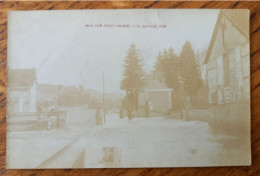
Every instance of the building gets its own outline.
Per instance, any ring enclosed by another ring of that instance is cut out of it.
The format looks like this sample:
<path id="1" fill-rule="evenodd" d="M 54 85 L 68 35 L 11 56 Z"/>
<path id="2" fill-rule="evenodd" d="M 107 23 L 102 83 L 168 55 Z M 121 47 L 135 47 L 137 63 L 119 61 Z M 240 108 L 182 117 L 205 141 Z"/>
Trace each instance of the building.
<path id="1" fill-rule="evenodd" d="M 250 61 L 249 48 L 249 11 L 239 10 L 220 10 L 215 27 L 204 62 L 207 66 L 207 77 L 209 92 L 209 103 L 213 106 L 213 117 L 231 117 L 229 119 L 249 116 L 250 112 L 250 70 L 249 65 Z"/>
<path id="2" fill-rule="evenodd" d="M 148 79 L 147 81 L 146 79 L 146 84 L 142 90 L 139 94 L 138 99 L 139 111 L 142 112 L 147 111 L 145 110 L 149 109 L 149 111 L 158 112 L 165 112 L 169 110 L 172 106 L 172 89 L 167 87 L 162 83 L 159 81 L 155 79 Z"/>
<path id="3" fill-rule="evenodd" d="M 36 112 L 36 70 L 34 69 L 11 69 L 9 72 L 7 88 L 8 93 L 7 102 L 8 113 L 15 113 L 32 112 Z"/>
<path id="4" fill-rule="evenodd" d="M 209 93 L 209 102 L 212 103 L 221 104 L 234 102 L 246 100 L 249 100 L 250 90 L 250 85 L 249 52 L 249 28 L 248 30 L 249 17 L 245 19 L 246 16 L 239 12 L 239 10 L 231 11 L 224 11 L 220 10 L 220 11 L 210 44 L 204 63 L 207 64 L 208 79 Z"/>
<path id="5" fill-rule="evenodd" d="M 204 48 L 202 49 L 197 51 L 196 56 L 197 63 L 198 63 L 201 75 L 201 77 L 203 81 L 204 84 L 207 84 L 207 69 L 206 64 L 204 64 L 205 57 L 207 52 L 207 47 L 205 50 Z"/>
<path id="6" fill-rule="evenodd" d="M 57 105 L 60 106 L 83 106 L 81 105 L 87 104 L 88 99 L 84 98 L 83 94 L 82 93 L 76 86 L 63 86 L 57 93 L 55 96 L 57 101 Z"/>
<path id="7" fill-rule="evenodd" d="M 48 107 L 52 105 L 56 104 L 56 97 L 57 93 L 64 87 L 61 85 L 44 84 L 40 84 L 38 83 L 36 88 L 37 98 L 37 110 L 40 111 L 48 111 Z"/>

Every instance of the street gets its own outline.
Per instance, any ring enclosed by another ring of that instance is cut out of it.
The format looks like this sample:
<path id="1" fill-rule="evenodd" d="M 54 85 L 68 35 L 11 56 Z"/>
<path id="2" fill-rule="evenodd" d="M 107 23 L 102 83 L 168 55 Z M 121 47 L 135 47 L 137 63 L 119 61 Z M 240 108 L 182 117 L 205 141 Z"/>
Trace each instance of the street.
<path id="1" fill-rule="evenodd" d="M 106 114 L 106 123 L 101 126 L 89 126 L 82 128 L 72 128 L 65 130 L 14 132 L 8 132 L 12 138 L 8 139 L 8 161 L 14 163 L 19 168 L 37 167 L 38 168 L 91 168 L 114 167 L 125 167 L 129 166 L 136 167 L 177 167 L 185 165 L 194 166 L 230 165 L 230 157 L 234 158 L 232 165 L 241 163 L 244 158 L 241 146 L 239 145 L 228 148 L 229 140 L 233 145 L 234 141 L 239 143 L 241 140 L 234 136 L 220 135 L 213 134 L 207 122 L 197 121 L 186 121 L 179 119 L 168 119 L 163 117 L 141 118 L 135 118 L 130 121 L 126 118 L 120 119 L 118 114 Z M 13 159 L 14 154 L 21 157 Z"/>

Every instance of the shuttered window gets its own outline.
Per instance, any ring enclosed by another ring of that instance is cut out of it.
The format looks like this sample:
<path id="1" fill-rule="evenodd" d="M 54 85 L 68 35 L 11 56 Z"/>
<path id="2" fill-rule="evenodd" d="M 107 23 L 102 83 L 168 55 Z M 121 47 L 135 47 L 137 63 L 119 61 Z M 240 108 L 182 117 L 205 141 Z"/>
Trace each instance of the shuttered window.
<path id="1" fill-rule="evenodd" d="M 227 54 L 226 53 L 223 57 L 223 61 L 224 75 L 224 87 L 228 87 L 230 83 L 229 68 L 229 59 Z"/>

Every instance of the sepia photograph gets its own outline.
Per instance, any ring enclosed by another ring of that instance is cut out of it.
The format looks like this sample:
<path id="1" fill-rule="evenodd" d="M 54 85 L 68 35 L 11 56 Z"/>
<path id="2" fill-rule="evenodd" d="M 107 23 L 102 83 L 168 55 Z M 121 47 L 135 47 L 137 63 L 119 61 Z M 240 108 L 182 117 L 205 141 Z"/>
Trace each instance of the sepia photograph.
<path id="1" fill-rule="evenodd" d="M 249 10 L 197 9 L 136 9 L 110 10 L 65 10 L 9 11 L 8 16 L 7 88 L 7 115 L 6 164 L 8 169 L 77 168 L 129 168 L 152 167 L 197 167 L 220 166 L 251 166 L 250 123 L 250 69 Z"/>

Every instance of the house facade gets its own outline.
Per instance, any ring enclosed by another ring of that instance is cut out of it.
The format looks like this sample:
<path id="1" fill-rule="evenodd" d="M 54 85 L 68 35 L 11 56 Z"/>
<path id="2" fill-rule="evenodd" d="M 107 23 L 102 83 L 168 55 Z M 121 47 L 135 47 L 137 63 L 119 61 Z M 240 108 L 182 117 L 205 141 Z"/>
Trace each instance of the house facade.
<path id="1" fill-rule="evenodd" d="M 249 28 L 248 30 L 249 16 L 246 20 L 244 15 L 237 11 L 224 11 L 220 10 L 216 25 L 213 34 L 207 55 L 204 63 L 207 64 L 208 83 L 209 89 L 209 103 L 214 104 L 221 104 L 234 102 L 238 102 L 249 101 L 250 91 L 250 85 L 249 52 Z"/>
<path id="2" fill-rule="evenodd" d="M 235 10 L 220 10 L 213 34 L 211 40 L 209 48 L 206 55 L 204 63 L 207 67 L 207 77 L 209 93 L 209 101 L 212 112 L 212 117 L 216 119 L 222 119 L 225 123 L 229 118 L 231 123 L 245 120 L 250 114 L 250 71 L 249 26 L 249 12 L 245 11 Z M 230 120 L 232 119 L 236 119 L 235 121 Z"/>
<path id="3" fill-rule="evenodd" d="M 8 113 L 17 113 L 32 112 L 36 112 L 36 70 L 34 69 L 11 69 L 10 71 L 9 69 L 9 74 L 7 88 L 8 93 L 7 102 Z"/>

